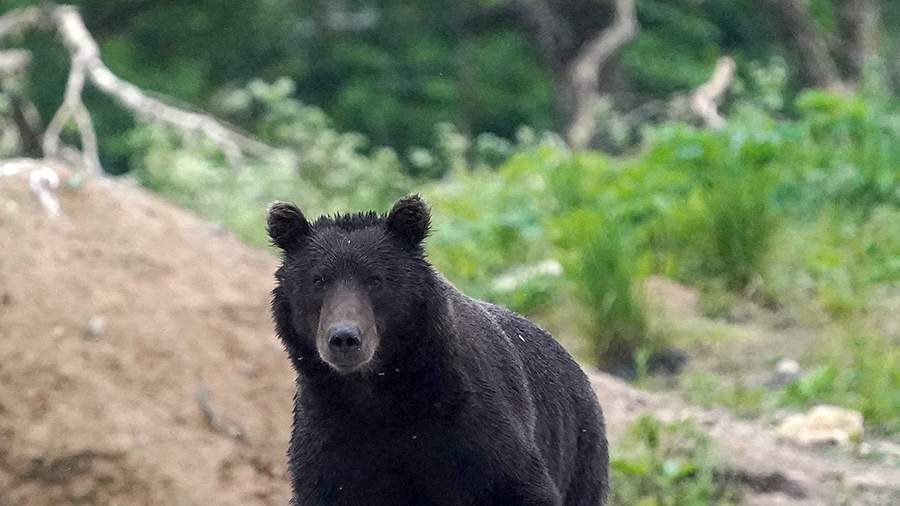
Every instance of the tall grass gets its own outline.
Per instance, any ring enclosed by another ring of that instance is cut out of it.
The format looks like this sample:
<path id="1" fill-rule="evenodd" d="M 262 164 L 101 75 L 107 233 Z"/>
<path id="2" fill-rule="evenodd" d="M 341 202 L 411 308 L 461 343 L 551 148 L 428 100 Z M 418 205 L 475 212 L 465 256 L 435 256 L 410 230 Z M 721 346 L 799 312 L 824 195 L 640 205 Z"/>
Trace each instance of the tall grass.
<path id="1" fill-rule="evenodd" d="M 590 315 L 592 326 L 590 333 L 599 365 L 603 368 L 609 370 L 633 366 L 635 353 L 646 344 L 647 323 L 642 302 L 635 292 L 635 266 L 633 260 L 633 251 L 629 248 L 628 240 L 619 224 L 607 221 L 585 240 L 576 253 L 577 262 L 570 269 L 570 278 Z"/>
<path id="2" fill-rule="evenodd" d="M 709 251 L 708 265 L 721 275 L 729 287 L 736 290 L 744 289 L 763 269 L 763 263 L 776 227 L 776 220 L 770 204 L 770 181 L 764 172 L 744 171 L 738 168 L 727 168 L 713 182 L 711 186 L 704 194 L 706 216 L 702 218 L 704 226 L 698 233 L 708 235 L 712 247 Z"/>

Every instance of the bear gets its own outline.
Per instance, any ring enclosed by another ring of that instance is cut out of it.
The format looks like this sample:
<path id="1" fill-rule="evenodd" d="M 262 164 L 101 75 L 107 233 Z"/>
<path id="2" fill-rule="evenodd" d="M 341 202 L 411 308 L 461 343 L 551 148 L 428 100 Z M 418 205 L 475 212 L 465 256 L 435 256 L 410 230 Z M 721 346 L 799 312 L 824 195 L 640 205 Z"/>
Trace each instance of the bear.
<path id="1" fill-rule="evenodd" d="M 267 229 L 271 242 L 282 253 L 271 301 L 275 330 L 297 375 L 288 459 L 293 505 L 603 505 L 608 490 L 608 452 L 602 410 L 583 370 L 550 334 L 515 312 L 463 295 L 428 262 L 423 243 L 430 230 L 431 210 L 418 194 L 399 199 L 385 215 L 369 212 L 319 217 L 311 223 L 294 204 L 276 202 L 268 208 Z"/>

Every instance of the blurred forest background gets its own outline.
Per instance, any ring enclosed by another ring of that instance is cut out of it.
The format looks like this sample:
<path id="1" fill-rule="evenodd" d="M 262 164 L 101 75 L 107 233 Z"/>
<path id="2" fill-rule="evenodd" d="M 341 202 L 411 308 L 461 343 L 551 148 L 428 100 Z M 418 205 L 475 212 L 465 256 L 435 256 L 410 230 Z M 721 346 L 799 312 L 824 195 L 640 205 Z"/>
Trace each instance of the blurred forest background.
<path id="1" fill-rule="evenodd" d="M 250 244 L 265 245 L 263 209 L 274 199 L 296 202 L 308 213 L 385 208 L 399 195 L 419 190 L 433 206 L 435 228 L 427 246 L 433 263 L 462 290 L 529 315 L 554 332 L 583 362 L 617 374 L 646 389 L 678 391 L 692 402 L 725 406 L 737 416 L 764 419 L 826 403 L 858 411 L 873 435 L 900 444 L 900 2 L 885 0 L 412 0 L 96 1 L 75 2 L 106 64 L 115 75 L 182 108 L 207 112 L 274 148 L 272 154 L 233 156 L 205 137 L 144 120 L 89 84 L 82 95 L 97 134 L 100 165 L 109 174 L 124 175 L 219 224 Z M 42 155 L 41 136 L 63 100 L 71 59 L 54 30 L 10 30 L 0 22 L 2 49 L 28 49 L 27 66 L 0 68 L 0 158 Z M 698 504 L 730 500 L 698 457 L 652 443 L 672 428 L 644 419 L 634 429 L 644 445 L 615 461 L 621 504 Z M 62 141 L 79 146 L 79 130 L 68 124 Z M 0 14 L 35 3 L 0 0 Z M 697 310 L 677 311 L 681 300 Z"/>

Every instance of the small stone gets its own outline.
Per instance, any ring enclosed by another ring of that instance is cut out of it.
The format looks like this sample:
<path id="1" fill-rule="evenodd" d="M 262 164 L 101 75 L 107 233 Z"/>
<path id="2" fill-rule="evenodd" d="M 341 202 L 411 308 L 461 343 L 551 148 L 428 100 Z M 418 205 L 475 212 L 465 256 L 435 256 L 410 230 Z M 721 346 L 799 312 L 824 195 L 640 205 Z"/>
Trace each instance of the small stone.
<path id="1" fill-rule="evenodd" d="M 86 331 L 87 335 L 93 338 L 99 338 L 105 333 L 106 329 L 106 321 L 105 317 L 99 315 L 95 315 L 90 318 L 86 326 Z"/>
<path id="2" fill-rule="evenodd" d="M 781 375 L 798 375 L 800 371 L 800 367 L 798 362 L 794 360 L 785 358 L 779 361 L 776 366 L 776 372 Z"/>
<path id="3" fill-rule="evenodd" d="M 780 388 L 796 380 L 801 376 L 801 372 L 799 363 L 792 359 L 784 358 L 779 360 L 775 367 L 775 371 L 772 377 L 766 384 L 771 388 Z"/>
<path id="4" fill-rule="evenodd" d="M 51 333 L 52 337 L 57 338 L 58 338 L 62 337 L 65 333 L 65 329 L 63 326 L 57 325 L 52 328 Z"/>

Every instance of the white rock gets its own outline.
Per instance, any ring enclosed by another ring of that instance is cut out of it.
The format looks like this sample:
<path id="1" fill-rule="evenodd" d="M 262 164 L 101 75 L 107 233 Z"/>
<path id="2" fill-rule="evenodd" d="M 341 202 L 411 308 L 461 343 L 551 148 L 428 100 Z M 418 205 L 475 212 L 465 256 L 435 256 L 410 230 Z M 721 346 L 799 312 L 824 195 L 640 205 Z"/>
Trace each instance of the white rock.
<path id="1" fill-rule="evenodd" d="M 805 445 L 830 444 L 847 445 L 852 442 L 861 441 L 863 434 L 863 417 L 861 413 L 853 410 L 827 405 L 822 405 L 814 408 L 807 413 L 788 416 L 779 426 L 777 430 L 779 437 Z"/>
<path id="2" fill-rule="evenodd" d="M 798 362 L 794 360 L 785 358 L 778 361 L 776 367 L 776 371 L 779 375 L 788 376 L 794 376 L 798 375 L 800 371 L 800 367 Z"/>

